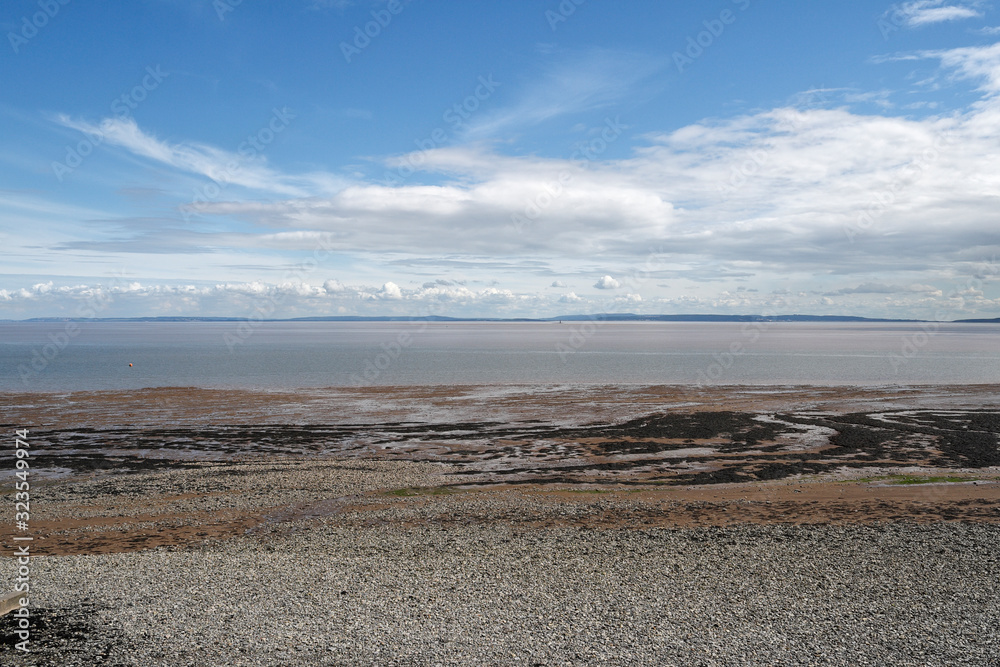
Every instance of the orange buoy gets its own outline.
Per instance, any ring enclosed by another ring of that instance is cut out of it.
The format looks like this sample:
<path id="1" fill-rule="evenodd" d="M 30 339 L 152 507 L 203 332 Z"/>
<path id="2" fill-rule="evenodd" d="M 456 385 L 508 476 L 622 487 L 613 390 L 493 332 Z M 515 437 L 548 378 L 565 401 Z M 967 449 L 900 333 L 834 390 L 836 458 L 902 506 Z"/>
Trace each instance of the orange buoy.
<path id="1" fill-rule="evenodd" d="M 131 363 L 129 363 L 129 367 L 131 367 L 134 365 Z"/>

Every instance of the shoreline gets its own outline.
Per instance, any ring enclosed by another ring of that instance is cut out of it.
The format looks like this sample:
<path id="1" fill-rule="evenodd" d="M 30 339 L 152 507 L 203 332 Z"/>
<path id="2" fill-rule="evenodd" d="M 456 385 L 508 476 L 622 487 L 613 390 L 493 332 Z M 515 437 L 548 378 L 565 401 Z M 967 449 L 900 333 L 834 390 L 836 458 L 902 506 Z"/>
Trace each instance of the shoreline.
<path id="1" fill-rule="evenodd" d="M 144 426 L 281 423 L 362 423 L 389 421 L 440 421 L 490 418 L 514 421 L 536 418 L 579 424 L 589 421 L 624 419 L 654 411 L 675 410 L 686 412 L 710 410 L 770 411 L 807 410 L 846 412 L 867 409 L 946 408 L 1000 408 L 1000 384 L 951 385 L 923 384 L 865 386 L 845 385 L 660 385 L 612 383 L 608 384 L 412 385 L 350 387 L 241 389 L 184 387 L 154 387 L 141 389 L 46 392 L 0 391 L 3 421 L 28 426 L 71 427 Z"/>

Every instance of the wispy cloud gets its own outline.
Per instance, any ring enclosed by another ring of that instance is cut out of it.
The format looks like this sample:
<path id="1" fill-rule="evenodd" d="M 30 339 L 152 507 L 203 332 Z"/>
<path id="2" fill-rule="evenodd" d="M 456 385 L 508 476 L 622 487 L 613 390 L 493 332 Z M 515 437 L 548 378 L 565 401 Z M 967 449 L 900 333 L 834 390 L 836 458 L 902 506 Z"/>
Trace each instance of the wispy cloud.
<path id="1" fill-rule="evenodd" d="M 944 67 L 952 71 L 957 77 L 975 80 L 980 82 L 980 90 L 993 95 L 1000 94 L 1000 41 L 989 46 L 983 47 L 970 47 L 947 50 L 925 51 L 920 53 L 920 57 L 938 59 Z"/>
<path id="2" fill-rule="evenodd" d="M 827 292 L 824 296 L 863 294 L 895 294 L 916 293 L 935 294 L 940 296 L 941 290 L 933 286 L 920 284 L 915 284 L 906 286 L 869 282 L 864 283 L 852 288 L 842 288 L 833 292 Z"/>
<path id="3" fill-rule="evenodd" d="M 669 64 L 645 56 L 605 50 L 594 50 L 589 52 L 561 54 L 549 64 L 536 81 L 524 87 L 520 97 L 507 107 L 473 118 L 465 129 L 464 138 L 470 141 L 499 138 L 558 117 L 567 116 L 608 106 L 635 92 L 635 88 Z"/>
<path id="4" fill-rule="evenodd" d="M 979 2 L 967 2 L 955 4 L 945 4 L 943 0 L 917 0 L 905 3 L 895 9 L 907 26 L 914 27 L 951 21 L 981 17 L 983 13 L 977 8 L 983 3 Z"/>
<path id="5" fill-rule="evenodd" d="M 107 118 L 97 124 L 60 114 L 54 118 L 59 124 L 93 137 L 99 137 L 106 144 L 124 149 L 134 155 L 186 172 L 202 176 L 224 185 L 235 185 L 263 192 L 294 197 L 306 196 L 316 191 L 317 185 L 338 189 L 347 183 L 328 174 L 287 175 L 269 167 L 260 143 L 245 142 L 232 151 L 197 142 L 169 143 L 141 130 L 133 118 Z"/>

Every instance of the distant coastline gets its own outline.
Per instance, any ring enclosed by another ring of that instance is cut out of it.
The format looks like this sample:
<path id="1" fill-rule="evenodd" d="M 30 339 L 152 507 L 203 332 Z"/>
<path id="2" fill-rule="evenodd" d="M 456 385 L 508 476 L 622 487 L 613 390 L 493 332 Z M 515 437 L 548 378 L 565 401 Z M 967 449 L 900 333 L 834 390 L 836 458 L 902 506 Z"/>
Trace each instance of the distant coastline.
<path id="1" fill-rule="evenodd" d="M 776 315 L 772 316 L 752 315 L 700 314 L 651 315 L 624 313 L 603 313 L 599 314 L 578 314 L 541 318 L 496 318 L 429 316 L 320 316 L 255 320 L 270 322 L 542 322 L 614 321 L 629 322 L 643 321 L 656 322 L 758 322 L 895 323 L 909 323 L 930 322 L 934 320 L 879 318 L 871 318 L 856 316 L 826 315 Z M 90 318 L 60 317 L 43 317 L 20 320 L 0 319 L 0 322 L 233 322 L 246 321 L 247 317 L 209 317 L 159 316 L 153 317 Z M 940 321 L 951 324 L 972 323 L 1000 324 L 1000 317 Z"/>

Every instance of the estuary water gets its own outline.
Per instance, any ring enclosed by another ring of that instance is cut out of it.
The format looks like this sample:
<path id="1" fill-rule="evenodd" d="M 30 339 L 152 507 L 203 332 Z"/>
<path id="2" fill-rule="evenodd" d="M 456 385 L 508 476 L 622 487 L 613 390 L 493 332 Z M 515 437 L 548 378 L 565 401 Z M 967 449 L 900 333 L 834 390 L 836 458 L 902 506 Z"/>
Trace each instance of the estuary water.
<path id="1" fill-rule="evenodd" d="M 179 386 L 275 389 L 334 386 L 519 384 L 883 385 L 1000 383 L 1000 324 L 816 323 L 692 323 L 568 321 L 562 323 L 288 322 L 0 322 L 0 390 L 49 392 Z"/>

